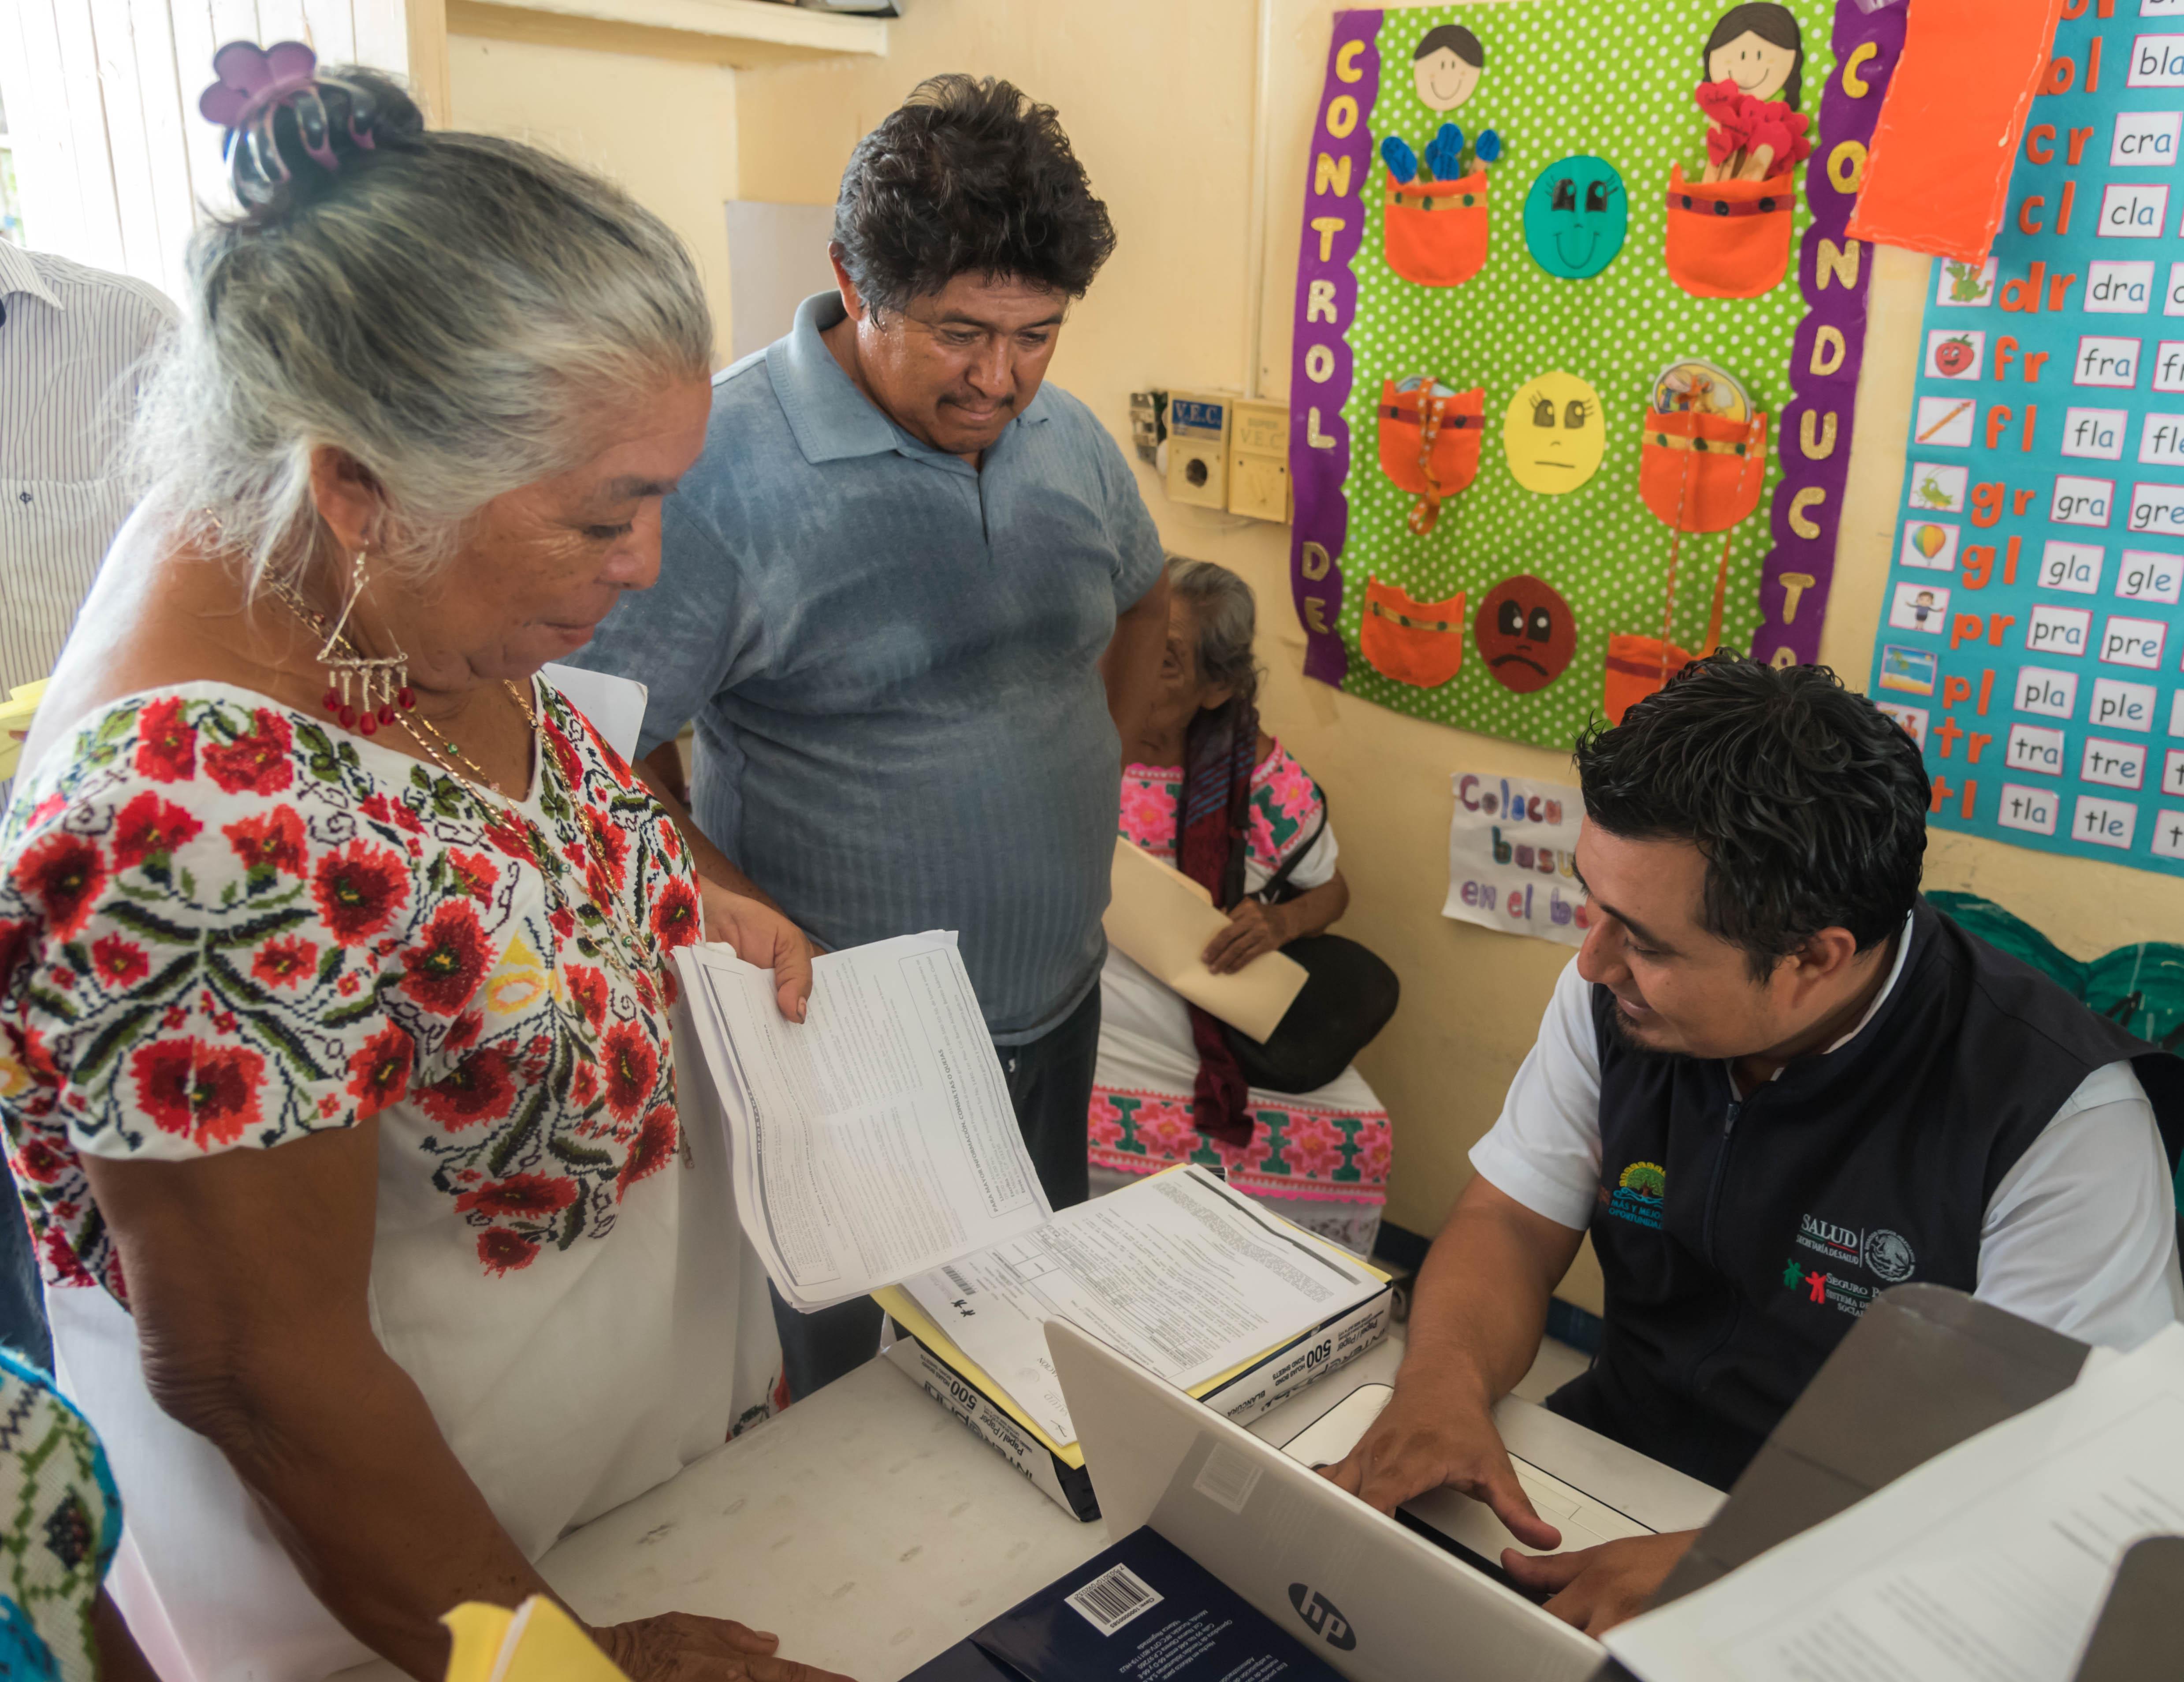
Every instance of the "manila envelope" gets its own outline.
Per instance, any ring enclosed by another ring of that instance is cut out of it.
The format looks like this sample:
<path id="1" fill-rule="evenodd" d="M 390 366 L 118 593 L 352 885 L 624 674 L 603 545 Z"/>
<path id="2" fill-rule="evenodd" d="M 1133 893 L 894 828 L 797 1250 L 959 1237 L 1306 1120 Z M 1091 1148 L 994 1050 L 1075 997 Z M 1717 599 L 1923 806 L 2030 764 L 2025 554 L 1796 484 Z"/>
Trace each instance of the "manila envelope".
<path id="1" fill-rule="evenodd" d="M 1118 836 L 1112 870 L 1112 898 L 1103 921 L 1107 937 L 1116 947 L 1190 1002 L 1263 1044 L 1271 1035 L 1307 979 L 1303 967 L 1281 952 L 1263 955 L 1234 974 L 1215 975 L 1203 962 L 1200 955 L 1228 922 L 1202 887 Z"/>

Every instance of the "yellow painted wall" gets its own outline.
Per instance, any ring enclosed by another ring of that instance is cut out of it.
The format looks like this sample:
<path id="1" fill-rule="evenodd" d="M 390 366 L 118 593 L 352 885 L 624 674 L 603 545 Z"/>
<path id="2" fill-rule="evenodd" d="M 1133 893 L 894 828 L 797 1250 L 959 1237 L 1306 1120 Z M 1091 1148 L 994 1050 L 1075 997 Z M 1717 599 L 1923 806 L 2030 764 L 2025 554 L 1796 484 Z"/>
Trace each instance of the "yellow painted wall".
<path id="1" fill-rule="evenodd" d="M 723 204 L 737 192 L 736 73 L 724 66 L 560 45 L 454 35 L 448 38 L 447 126 L 504 135 L 546 148 L 614 179 L 668 223 L 688 245 L 699 268 L 716 322 L 716 361 L 724 359 L 729 341 L 728 261 Z"/>
<path id="2" fill-rule="evenodd" d="M 737 86 L 740 192 L 750 198 L 830 202 L 850 146 L 923 75 L 950 69 L 1005 75 L 1057 109 L 1120 231 L 1119 252 L 1067 326 L 1052 374 L 1128 441 L 1127 392 L 1146 384 L 1241 387 L 1247 370 L 1257 7 L 1252 0 L 1106 0 L 1095 6 L 1037 0 L 916 0 L 895 25 L 885 61 L 834 61 L 743 73 Z M 1567 954 L 1566 949 L 1443 920 L 1451 772 L 1467 769 L 1566 780 L 1565 756 L 1446 729 L 1373 707 L 1301 677 L 1301 638 L 1288 604 L 1286 529 L 1172 504 L 1141 468 L 1146 498 L 1171 549 L 1229 565 L 1253 582 L 1261 599 L 1265 717 L 1328 789 L 1355 898 L 1343 930 L 1380 951 L 1402 976 L 1406 1000 L 1393 1025 L 1360 1061 L 1396 1118 L 1390 1219 L 1431 1233 L 1469 1173 L 1465 1152 L 1493 1120 Z M 1926 259 L 1880 253 L 1843 532 L 1823 656 L 1863 686 L 1897 504 Z M 2081 957 L 2136 938 L 2184 938 L 2184 882 L 1935 833 L 1927 885 L 1978 890 L 2005 905 Z M 1271 186 L 1259 366 L 1267 395 L 1286 396 L 1290 300 L 1307 142 L 1328 39 L 1332 0 L 1270 0 L 1265 156 Z M 1563 1289 L 1574 1300 L 1597 1306 L 1597 1274 L 1587 1254 Z"/>

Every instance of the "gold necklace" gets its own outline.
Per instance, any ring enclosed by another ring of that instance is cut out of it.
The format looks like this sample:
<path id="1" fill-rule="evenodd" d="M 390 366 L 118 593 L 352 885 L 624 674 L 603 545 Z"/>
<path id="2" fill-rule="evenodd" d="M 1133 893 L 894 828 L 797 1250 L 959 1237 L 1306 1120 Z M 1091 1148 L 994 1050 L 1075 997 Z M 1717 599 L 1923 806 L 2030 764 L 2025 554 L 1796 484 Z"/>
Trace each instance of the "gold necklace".
<path id="1" fill-rule="evenodd" d="M 498 783 L 420 712 L 414 715 L 435 740 L 428 741 L 412 724 L 413 710 L 395 710 L 393 719 L 434 762 L 450 775 L 489 791 L 501 804 L 504 814 L 520 835 L 557 909 L 569 911 L 566 896 L 561 894 L 542 854 L 542 836 Z M 645 949 L 610 896 L 605 906 L 593 899 L 585 901 L 615 931 L 615 943 L 601 943 L 601 950 L 632 984 L 638 972 L 652 967 L 644 958 Z M 357 651 L 339 627 L 330 627 L 324 616 L 310 608 L 285 581 L 271 581 L 272 592 L 307 626 L 324 635 L 327 645 L 352 658 Z M 529 702 L 510 680 L 501 682 L 527 722 L 534 752 L 542 731 L 541 720 Z M 542 776 L 551 756 L 536 754 Z"/>

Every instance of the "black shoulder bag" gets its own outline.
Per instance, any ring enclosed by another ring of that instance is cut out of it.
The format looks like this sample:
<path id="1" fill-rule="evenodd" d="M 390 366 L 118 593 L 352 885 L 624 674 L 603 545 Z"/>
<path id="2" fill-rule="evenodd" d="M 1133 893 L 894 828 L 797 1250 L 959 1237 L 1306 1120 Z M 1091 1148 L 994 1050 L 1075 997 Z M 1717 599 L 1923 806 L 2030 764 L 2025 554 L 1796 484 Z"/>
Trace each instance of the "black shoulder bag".
<path id="1" fill-rule="evenodd" d="M 1367 947 L 1339 935 L 1323 933 L 1299 938 L 1279 949 L 1306 970 L 1307 980 L 1268 1040 L 1262 1043 L 1224 1023 L 1222 1030 L 1247 1082 L 1254 1088 L 1289 1094 L 1310 1093 L 1335 1079 L 1385 1026 L 1399 1005 L 1400 986 L 1395 972 Z M 1327 829 L 1325 814 L 1312 838 L 1282 863 L 1255 897 L 1269 905 L 1281 905 L 1305 892 L 1290 888 L 1290 877 Z"/>

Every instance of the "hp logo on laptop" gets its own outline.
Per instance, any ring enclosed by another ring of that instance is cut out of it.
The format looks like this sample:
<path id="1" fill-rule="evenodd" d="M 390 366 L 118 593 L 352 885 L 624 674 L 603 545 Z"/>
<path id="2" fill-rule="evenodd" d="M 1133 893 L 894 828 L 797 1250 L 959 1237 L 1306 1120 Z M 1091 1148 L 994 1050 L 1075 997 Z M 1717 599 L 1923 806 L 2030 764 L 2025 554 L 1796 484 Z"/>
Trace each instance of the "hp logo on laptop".
<path id="1" fill-rule="evenodd" d="M 1287 1596 L 1298 1615 L 1312 1632 L 1338 1651 L 1351 1651 L 1357 1645 L 1356 1631 L 1332 1602 L 1302 1583 L 1290 1584 Z"/>

